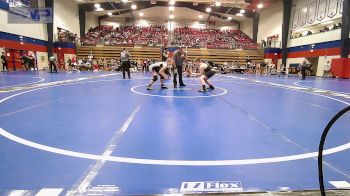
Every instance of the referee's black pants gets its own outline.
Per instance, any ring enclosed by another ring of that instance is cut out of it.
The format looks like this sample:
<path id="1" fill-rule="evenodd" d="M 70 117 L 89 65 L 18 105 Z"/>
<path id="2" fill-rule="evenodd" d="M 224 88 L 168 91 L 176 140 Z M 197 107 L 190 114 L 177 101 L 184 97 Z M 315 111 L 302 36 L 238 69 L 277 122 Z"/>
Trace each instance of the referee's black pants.
<path id="1" fill-rule="evenodd" d="M 129 78 L 131 78 L 130 75 L 130 61 L 122 61 L 122 66 L 123 78 L 125 78 L 125 72 L 127 72 Z"/>
<path id="2" fill-rule="evenodd" d="M 180 86 L 184 85 L 182 76 L 183 68 L 184 67 L 180 66 L 176 65 L 177 71 L 177 73 L 175 71 L 174 74 L 173 80 L 174 86 L 177 86 L 177 75 L 179 76 L 179 82 Z"/>

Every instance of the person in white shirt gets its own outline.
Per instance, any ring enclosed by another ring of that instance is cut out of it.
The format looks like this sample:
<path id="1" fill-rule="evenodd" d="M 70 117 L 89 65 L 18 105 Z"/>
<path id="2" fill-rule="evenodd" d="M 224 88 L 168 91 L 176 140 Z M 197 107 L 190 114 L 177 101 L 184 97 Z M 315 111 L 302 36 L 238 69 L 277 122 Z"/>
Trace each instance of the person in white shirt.
<path id="1" fill-rule="evenodd" d="M 330 77 L 331 64 L 330 61 L 327 61 L 324 67 L 324 75 L 322 76 L 326 77 Z"/>
<path id="2" fill-rule="evenodd" d="M 168 70 L 169 70 L 173 67 L 174 63 L 174 60 L 170 58 L 168 58 L 166 62 L 160 62 L 152 64 L 149 67 L 149 69 L 152 73 L 153 78 L 152 79 L 148 85 L 147 88 L 147 90 L 152 90 L 152 86 L 158 79 L 158 75 L 160 76 L 160 80 L 161 88 L 163 89 L 167 89 L 167 88 L 164 84 L 164 79 L 168 79 L 170 77 L 165 73 L 167 69 Z"/>
<path id="3" fill-rule="evenodd" d="M 130 78 L 131 80 L 130 73 L 130 58 L 131 56 L 129 52 L 124 48 L 122 52 L 121 53 L 121 63 L 123 75 L 123 79 L 125 79 L 125 72 L 127 72 L 129 80 Z"/>

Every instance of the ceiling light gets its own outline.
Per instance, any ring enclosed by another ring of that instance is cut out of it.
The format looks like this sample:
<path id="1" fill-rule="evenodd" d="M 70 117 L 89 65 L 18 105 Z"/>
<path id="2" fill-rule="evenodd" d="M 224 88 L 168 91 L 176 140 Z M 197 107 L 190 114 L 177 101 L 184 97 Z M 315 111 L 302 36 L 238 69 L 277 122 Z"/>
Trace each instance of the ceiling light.
<path id="1" fill-rule="evenodd" d="M 145 15 L 143 14 L 145 13 L 141 12 L 140 11 L 139 16 L 143 17 Z"/>
<path id="2" fill-rule="evenodd" d="M 211 12 L 211 8 L 209 6 L 207 9 L 206 7 L 206 12 L 209 12 L 207 13 Z"/>
<path id="3" fill-rule="evenodd" d="M 133 10 L 137 9 L 137 6 L 134 4 L 132 4 L 131 7 Z"/>
<path id="4" fill-rule="evenodd" d="M 216 1 L 215 4 L 215 6 L 219 7 L 220 5 L 221 7 L 221 2 L 220 1 Z"/>
<path id="5" fill-rule="evenodd" d="M 170 11 L 174 11 L 175 7 L 173 6 L 169 6 L 169 9 Z"/>
<path id="6" fill-rule="evenodd" d="M 170 15 L 169 16 L 170 19 L 174 19 L 174 15 L 172 14 Z"/>
<path id="7" fill-rule="evenodd" d="M 228 17 L 228 20 L 232 20 L 232 17 Z"/>
<path id="8" fill-rule="evenodd" d="M 263 4 L 261 3 L 260 2 L 257 6 L 257 8 L 261 9 L 262 7 L 263 9 Z"/>
<path id="9" fill-rule="evenodd" d="M 108 16 L 112 16 L 113 14 L 110 12 L 108 12 Z"/>
<path id="10" fill-rule="evenodd" d="M 170 0 L 169 3 L 169 5 L 174 5 L 175 4 L 175 0 Z"/>
<path id="11" fill-rule="evenodd" d="M 241 14 L 244 14 L 245 12 L 244 8 L 243 10 L 242 8 L 240 11 Z"/>
<path id="12" fill-rule="evenodd" d="M 95 8 L 100 8 L 101 7 L 100 4 L 96 3 L 95 5 L 94 3 Z"/>
<path id="13" fill-rule="evenodd" d="M 243 17 L 243 14 L 239 13 L 238 13 L 235 15 Z"/>
<path id="14" fill-rule="evenodd" d="M 123 3 L 127 3 L 129 1 L 127 0 L 121 0 Z"/>
<path id="15" fill-rule="evenodd" d="M 202 19 L 203 17 L 203 15 L 201 14 L 197 16 L 199 17 L 197 18 Z"/>

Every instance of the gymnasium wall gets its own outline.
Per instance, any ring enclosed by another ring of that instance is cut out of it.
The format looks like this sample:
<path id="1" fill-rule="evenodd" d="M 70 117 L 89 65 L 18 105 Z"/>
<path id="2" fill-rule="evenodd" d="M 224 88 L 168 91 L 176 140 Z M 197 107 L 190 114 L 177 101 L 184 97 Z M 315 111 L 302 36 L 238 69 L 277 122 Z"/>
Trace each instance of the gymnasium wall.
<path id="1" fill-rule="evenodd" d="M 241 31 L 242 31 L 250 37 L 253 37 L 253 20 L 251 18 L 247 18 L 242 22 L 241 23 L 241 27 L 240 25 Z"/>
<path id="2" fill-rule="evenodd" d="M 288 43 L 288 47 L 292 47 L 299 46 L 307 44 L 313 44 L 327 42 L 339 40 L 341 39 L 341 29 L 338 29 L 334 30 L 321 33 L 314 34 L 303 37 L 289 39 Z"/>
<path id="3" fill-rule="evenodd" d="M 123 19 L 120 19 L 120 21 L 113 21 L 105 20 L 101 20 L 101 25 L 106 25 L 113 26 L 115 28 L 120 27 L 120 25 L 121 25 L 125 22 L 121 20 Z"/>
<path id="4" fill-rule="evenodd" d="M 36 52 L 36 57 L 39 69 L 46 67 L 48 62 L 47 43 L 47 29 L 46 24 L 8 24 L 7 19 L 7 10 L 0 10 L 0 51 L 4 51 L 4 48 L 18 50 L 23 50 Z M 76 3 L 72 4 L 72 0 L 55 0 L 54 33 L 57 33 L 55 28 L 60 27 L 73 32 L 79 33 L 79 29 L 78 8 Z M 71 56 L 75 55 L 75 48 L 74 44 L 62 43 L 54 43 L 54 52 L 56 56 L 58 52 L 66 55 L 64 56 Z M 44 0 L 39 0 L 39 6 L 44 6 Z M 69 7 L 63 5 L 69 4 L 68 3 L 73 5 Z"/>
<path id="5" fill-rule="evenodd" d="M 54 37 L 57 38 L 57 27 L 67 30 L 74 33 L 79 34 L 80 32 L 79 20 L 78 11 L 78 6 L 76 2 L 77 1 L 67 0 L 55 0 L 54 3 Z"/>
<path id="6" fill-rule="evenodd" d="M 293 31 L 314 26 L 318 24 L 337 19 L 341 18 L 342 14 L 341 15 L 342 9 L 342 4 L 344 0 L 321 0 L 317 1 L 313 0 L 293 0 L 293 6 L 291 12 L 291 20 L 290 22 L 291 26 L 290 30 Z"/>
<path id="7" fill-rule="evenodd" d="M 93 28 L 99 25 L 98 17 L 94 15 L 91 13 L 86 12 L 85 15 L 85 21 L 86 19 L 85 24 L 86 24 L 85 27 L 85 32 L 88 32 L 88 29 Z"/>
<path id="8" fill-rule="evenodd" d="M 268 37 L 276 35 L 279 35 L 278 41 L 282 40 L 282 28 L 283 18 L 283 3 L 281 0 L 279 3 L 273 4 L 267 9 L 262 10 L 260 14 L 259 24 L 258 29 L 258 43 L 262 40 L 267 40 L 267 36 Z"/>
<path id="9" fill-rule="evenodd" d="M 8 24 L 8 12 L 0 9 L 0 32 L 4 32 L 19 35 L 25 36 L 41 40 L 47 40 L 46 25 L 47 24 Z"/>
<path id="10" fill-rule="evenodd" d="M 140 26 L 146 26 L 164 25 L 168 27 L 168 29 L 172 29 L 181 27 L 185 27 L 185 26 L 193 28 L 206 28 L 207 24 L 199 23 L 197 19 L 189 20 L 182 20 L 168 21 L 160 19 L 135 19 L 134 21 L 130 21 L 126 22 L 124 18 L 118 18 L 120 17 L 116 18 L 108 18 L 101 21 L 102 26 L 103 25 L 110 25 L 115 27 L 119 27 L 121 25 L 125 25 L 129 26 L 133 25 Z M 208 28 L 221 29 L 238 29 L 238 24 L 236 24 L 226 21 L 215 21 L 215 24 L 208 26 Z"/>

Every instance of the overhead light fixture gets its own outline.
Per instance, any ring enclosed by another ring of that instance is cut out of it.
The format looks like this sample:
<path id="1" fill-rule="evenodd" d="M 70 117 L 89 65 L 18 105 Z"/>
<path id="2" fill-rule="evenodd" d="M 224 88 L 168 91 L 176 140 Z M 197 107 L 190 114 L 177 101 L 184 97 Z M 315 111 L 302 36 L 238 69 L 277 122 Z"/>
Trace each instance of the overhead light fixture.
<path id="1" fill-rule="evenodd" d="M 221 2 L 220 1 L 216 1 L 215 4 L 215 6 L 220 7 L 221 6 Z"/>
<path id="2" fill-rule="evenodd" d="M 134 4 L 132 4 L 131 7 L 134 11 L 135 10 L 137 9 L 137 6 Z"/>
<path id="3" fill-rule="evenodd" d="M 243 17 L 243 14 L 239 13 L 238 13 L 235 15 Z"/>
<path id="4" fill-rule="evenodd" d="M 174 15 L 172 14 L 170 14 L 169 17 L 170 19 L 174 19 Z"/>
<path id="5" fill-rule="evenodd" d="M 96 8 L 96 11 L 104 11 L 104 9 L 102 8 Z"/>
<path id="6" fill-rule="evenodd" d="M 207 9 L 206 7 L 206 12 L 208 12 L 208 13 L 212 11 L 210 7 L 208 7 Z"/>
<path id="7" fill-rule="evenodd" d="M 127 3 L 129 1 L 127 0 L 121 0 L 123 3 Z"/>
<path id="8" fill-rule="evenodd" d="M 197 18 L 202 19 L 203 17 L 203 15 L 201 14 L 197 16 L 199 17 Z"/>
<path id="9" fill-rule="evenodd" d="M 145 15 L 143 14 L 145 13 L 141 12 L 140 11 L 139 16 L 143 17 Z"/>
<path id="10" fill-rule="evenodd" d="M 231 20 L 232 20 L 232 17 L 229 17 L 226 19 Z"/>
<path id="11" fill-rule="evenodd" d="M 113 14 L 110 12 L 108 12 L 108 16 L 112 16 Z"/>
<path id="12" fill-rule="evenodd" d="M 241 14 L 244 14 L 245 12 L 244 8 L 243 10 L 242 8 L 240 11 Z"/>
<path id="13" fill-rule="evenodd" d="M 101 6 L 101 5 L 97 3 L 95 4 L 94 5 L 95 8 L 100 8 Z"/>
<path id="14" fill-rule="evenodd" d="M 260 3 L 257 5 L 257 9 L 258 8 L 260 9 L 264 7 L 262 3 Z"/>
<path id="15" fill-rule="evenodd" d="M 169 3 L 169 5 L 175 5 L 175 0 L 170 0 Z"/>
<path id="16" fill-rule="evenodd" d="M 169 10 L 172 11 L 176 10 L 175 9 L 175 7 L 173 6 L 169 6 Z"/>

